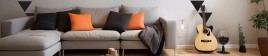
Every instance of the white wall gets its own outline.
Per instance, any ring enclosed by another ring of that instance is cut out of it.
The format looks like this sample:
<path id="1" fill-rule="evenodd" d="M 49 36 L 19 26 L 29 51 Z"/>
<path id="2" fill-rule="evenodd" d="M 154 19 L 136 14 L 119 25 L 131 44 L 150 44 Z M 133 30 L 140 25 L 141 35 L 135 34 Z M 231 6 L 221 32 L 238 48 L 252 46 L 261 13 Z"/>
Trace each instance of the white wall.
<path id="1" fill-rule="evenodd" d="M 20 9 L 20 6 L 17 1 L 18 0 L 0 0 L 0 9 L 1 7 L 0 12 L 0 20 L 5 19 L 14 18 L 23 16 L 27 16 L 24 14 L 22 13 L 24 13 L 22 9 L 21 7 Z"/>
<path id="2" fill-rule="evenodd" d="M 168 17 L 174 19 L 180 20 L 184 20 L 185 28 L 184 30 L 179 30 L 179 33 L 180 37 L 178 37 L 179 41 L 179 45 L 188 45 L 192 45 L 197 34 L 196 31 L 196 25 L 202 22 L 201 18 L 198 14 L 198 13 L 194 8 L 190 1 L 191 0 L 56 0 L 58 1 L 52 0 L 33 0 L 37 6 L 47 6 L 51 7 L 66 6 L 78 5 L 91 7 L 95 7 L 95 5 L 101 6 L 102 7 L 116 5 L 120 5 L 121 3 L 124 5 L 134 6 L 145 7 L 151 7 L 158 6 L 160 9 L 161 15 L 164 17 Z M 210 18 L 210 19 L 207 24 L 207 25 L 211 25 L 215 26 L 213 32 L 216 36 L 219 31 L 223 30 L 227 31 L 228 35 L 230 36 L 230 40 L 229 44 L 238 44 L 238 27 L 237 29 L 238 24 L 241 24 L 244 30 L 246 38 L 247 44 L 256 44 L 257 42 L 258 32 L 259 31 L 254 28 L 251 27 L 252 23 L 249 20 L 252 15 L 256 13 L 256 9 L 259 8 L 255 5 L 250 3 L 250 0 L 205 0 L 204 4 L 206 5 L 208 11 L 213 13 Z M 5 10 L 8 11 L 22 11 L 20 10 L 14 9 L 12 8 L 18 6 L 20 6 L 15 1 L 17 0 L 12 0 L 13 3 L 5 3 L 4 6 L 12 5 L 13 7 L 3 7 L 11 10 Z M 24 13 L 9 12 L 11 13 L 7 15 L 10 16 L 15 17 L 18 16 L 13 14 L 22 14 Z M 1 12 L 0 16 L 6 16 L 2 13 L 3 11 L 1 8 Z M 1 2 L 0 4 L 3 4 L 3 1 L 3 0 L 0 1 Z M 187 43 L 185 44 L 185 43 L 186 38 L 187 39 Z M 12 1 L 10 0 L 5 0 L 8 1 Z M 27 12 L 31 12 L 33 11 L 29 11 Z"/>
<path id="3" fill-rule="evenodd" d="M 252 25 L 252 24 L 249 20 L 252 15 L 256 13 L 256 9 L 257 7 L 253 4 L 250 3 L 250 0 L 205 0 L 204 4 L 206 5 L 208 11 L 213 12 L 213 13 L 210 18 L 210 19 L 207 24 L 208 25 L 213 25 L 214 27 L 213 33 L 217 36 L 217 33 L 222 30 L 228 31 L 227 32 L 230 38 L 230 40 L 229 44 L 238 44 L 238 27 L 237 29 L 238 24 L 241 24 L 246 37 L 247 44 L 256 44 L 257 42 L 257 31 L 256 29 L 251 27 Z M 201 19 L 201 18 L 197 13 L 192 5 L 189 0 L 165 0 L 166 2 L 167 3 L 163 3 L 169 8 L 164 8 L 166 9 L 162 10 L 167 12 L 162 12 L 166 15 L 170 15 L 175 18 L 178 19 L 183 19 L 187 21 L 187 38 L 187 43 L 186 45 L 190 45 L 194 44 L 194 40 L 196 36 L 196 28 L 195 28 L 197 24 L 202 22 Z M 186 42 L 182 40 L 178 42 Z M 181 39 L 185 39 L 186 38 L 180 37 Z M 180 45 L 184 45 L 186 44 L 181 43 Z M 168 9 L 171 8 L 173 9 Z"/>
<path id="4" fill-rule="evenodd" d="M 257 33 L 256 29 L 251 27 L 252 25 L 253 24 L 249 21 L 251 16 L 256 13 L 256 9 L 257 7 L 250 3 L 250 0 L 207 0 L 206 4 L 207 4 L 209 8 L 208 9 L 214 13 L 211 18 L 211 20 L 207 23 L 215 26 L 215 30 L 214 33 L 216 33 L 220 31 L 221 30 L 226 30 L 228 33 L 230 37 L 230 42 L 231 44 L 235 44 L 238 43 L 238 27 L 237 29 L 238 24 L 241 24 L 243 28 L 244 34 L 246 38 L 247 44 L 255 44 L 257 39 L 256 34 Z"/>

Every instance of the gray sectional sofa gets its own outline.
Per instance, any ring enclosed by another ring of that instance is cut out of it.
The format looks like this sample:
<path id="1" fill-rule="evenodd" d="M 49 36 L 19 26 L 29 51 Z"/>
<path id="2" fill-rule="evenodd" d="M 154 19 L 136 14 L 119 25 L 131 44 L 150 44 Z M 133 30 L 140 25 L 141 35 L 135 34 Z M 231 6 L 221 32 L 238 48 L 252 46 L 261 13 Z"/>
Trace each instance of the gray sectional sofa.
<path id="1" fill-rule="evenodd" d="M 145 14 L 145 25 L 148 25 L 153 24 L 157 22 L 161 22 L 163 25 L 166 41 L 164 47 L 168 49 L 175 49 L 176 47 L 176 37 L 177 32 L 176 27 L 176 20 L 173 19 L 161 18 L 158 11 L 157 7 L 140 8 L 136 7 L 124 6 L 120 6 L 122 7 L 118 7 L 96 8 L 90 8 L 78 7 L 76 8 L 80 9 L 81 13 L 88 13 L 92 14 L 92 21 L 93 25 L 96 29 L 92 31 L 74 31 L 62 32 L 55 30 L 31 30 L 29 29 L 31 25 L 34 21 L 34 17 L 23 17 L 7 20 L 1 22 L 1 29 L 2 37 L 4 38 L 0 38 L 0 56 L 51 56 L 58 52 L 58 51 L 63 50 L 64 54 L 64 50 L 81 49 L 106 49 L 111 48 L 127 50 L 128 49 L 147 49 L 140 40 L 138 36 L 138 33 L 142 30 L 128 30 L 120 34 L 119 32 L 111 30 L 101 30 L 101 28 L 105 23 L 109 13 L 109 11 L 114 11 L 122 13 L 133 13 L 144 12 Z M 74 8 L 48 8 L 36 7 L 36 13 L 50 13 L 69 10 Z"/>

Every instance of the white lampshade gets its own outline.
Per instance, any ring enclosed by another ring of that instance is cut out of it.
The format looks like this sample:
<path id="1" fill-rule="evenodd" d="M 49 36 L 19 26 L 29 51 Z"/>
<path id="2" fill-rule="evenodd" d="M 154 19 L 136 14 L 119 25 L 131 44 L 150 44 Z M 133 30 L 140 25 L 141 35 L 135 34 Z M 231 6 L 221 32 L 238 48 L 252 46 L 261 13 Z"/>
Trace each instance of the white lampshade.
<path id="1" fill-rule="evenodd" d="M 181 29 L 184 29 L 184 24 L 181 24 Z"/>

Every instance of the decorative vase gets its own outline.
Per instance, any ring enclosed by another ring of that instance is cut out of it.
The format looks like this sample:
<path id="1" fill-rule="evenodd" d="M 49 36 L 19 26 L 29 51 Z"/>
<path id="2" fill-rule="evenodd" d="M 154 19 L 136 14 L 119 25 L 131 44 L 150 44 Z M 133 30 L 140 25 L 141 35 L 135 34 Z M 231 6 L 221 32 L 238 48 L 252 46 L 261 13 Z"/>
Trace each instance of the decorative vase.
<path id="1" fill-rule="evenodd" d="M 246 51 L 246 47 L 244 45 L 239 47 L 239 52 L 245 53 Z"/>

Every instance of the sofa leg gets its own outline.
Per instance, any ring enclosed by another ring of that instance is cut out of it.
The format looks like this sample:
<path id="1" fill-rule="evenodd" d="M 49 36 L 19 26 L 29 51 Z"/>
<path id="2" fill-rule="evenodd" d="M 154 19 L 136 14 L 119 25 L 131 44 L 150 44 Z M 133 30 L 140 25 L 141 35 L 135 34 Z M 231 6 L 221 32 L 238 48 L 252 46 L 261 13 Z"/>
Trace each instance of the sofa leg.
<path id="1" fill-rule="evenodd" d="M 122 49 L 122 56 L 124 56 L 124 53 L 125 49 Z"/>
<path id="2" fill-rule="evenodd" d="M 174 56 L 176 56 L 176 49 L 174 49 Z"/>
<path id="3" fill-rule="evenodd" d="M 62 50 L 62 56 L 64 56 L 65 52 L 65 50 Z"/>
<path id="4" fill-rule="evenodd" d="M 120 50 L 119 48 L 117 52 L 118 54 L 120 56 Z"/>
<path id="5" fill-rule="evenodd" d="M 60 55 L 58 56 L 61 56 L 62 52 L 61 54 L 61 49 L 58 54 Z"/>

